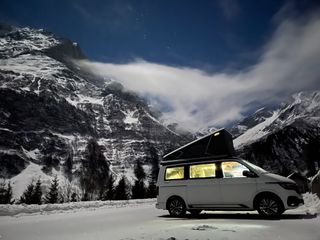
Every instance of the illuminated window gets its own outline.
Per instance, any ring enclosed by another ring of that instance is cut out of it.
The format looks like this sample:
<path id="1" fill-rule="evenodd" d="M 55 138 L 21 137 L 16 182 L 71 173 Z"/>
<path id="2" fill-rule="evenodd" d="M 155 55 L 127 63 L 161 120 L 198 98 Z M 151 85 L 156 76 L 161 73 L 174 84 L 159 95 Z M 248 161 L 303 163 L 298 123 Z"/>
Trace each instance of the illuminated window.
<path id="1" fill-rule="evenodd" d="M 213 163 L 209 163 L 211 164 L 203 164 L 191 165 L 190 168 L 190 178 L 206 178 L 215 177 L 216 175 L 216 165 Z"/>
<path id="2" fill-rule="evenodd" d="M 183 179 L 184 177 L 184 168 L 183 166 L 181 167 L 170 167 L 166 168 L 165 180 L 172 180 Z"/>
<path id="3" fill-rule="evenodd" d="M 243 177 L 246 177 L 242 174 L 244 170 L 249 170 L 248 168 L 241 164 L 237 162 L 223 162 L 221 165 L 222 170 L 225 178 Z"/>

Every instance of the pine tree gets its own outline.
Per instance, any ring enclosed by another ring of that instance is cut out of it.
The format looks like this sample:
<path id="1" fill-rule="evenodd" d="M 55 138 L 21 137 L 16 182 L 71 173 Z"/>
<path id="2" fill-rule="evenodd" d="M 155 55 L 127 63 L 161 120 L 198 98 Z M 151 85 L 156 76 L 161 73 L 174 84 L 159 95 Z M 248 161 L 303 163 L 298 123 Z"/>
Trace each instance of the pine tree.
<path id="1" fill-rule="evenodd" d="M 103 154 L 102 150 L 95 139 L 89 139 L 88 143 L 86 148 L 85 157 L 82 161 L 82 167 L 81 172 L 80 183 L 83 193 L 84 198 L 90 200 L 99 195 L 101 196 L 105 189 L 105 184 L 108 180 L 109 176 L 109 164 L 105 158 Z"/>
<path id="2" fill-rule="evenodd" d="M 40 179 L 37 180 L 39 181 L 37 181 L 35 186 L 34 189 L 32 196 L 32 203 L 35 204 L 39 204 L 39 206 L 42 202 L 42 193 L 43 195 L 41 185 L 42 184 Z"/>
<path id="3" fill-rule="evenodd" d="M 113 200 L 115 198 L 115 194 L 114 179 L 112 174 L 111 174 L 107 183 L 106 187 L 106 191 L 104 197 L 103 195 L 103 200 Z"/>
<path id="4" fill-rule="evenodd" d="M 151 169 L 151 176 L 152 182 L 156 182 L 157 180 L 158 175 L 159 171 L 159 158 L 156 148 L 152 146 L 151 148 L 150 146 L 151 163 L 152 168 Z"/>
<path id="5" fill-rule="evenodd" d="M 33 204 L 33 200 L 34 188 L 35 187 L 32 181 L 27 187 L 27 188 L 24 192 L 22 196 L 20 198 L 20 202 L 22 203 L 29 204 Z"/>
<path id="6" fill-rule="evenodd" d="M 11 183 L 9 182 L 8 181 L 7 185 L 5 181 L 1 181 L 0 184 L 0 204 L 11 204 L 14 202 L 10 199 L 12 199 L 12 190 Z"/>
<path id="7" fill-rule="evenodd" d="M 146 175 L 142 166 L 141 162 L 138 160 L 137 162 L 134 170 L 135 176 L 137 180 L 136 180 L 132 189 L 132 198 L 135 199 L 141 199 L 146 197 L 146 191 L 144 183 L 144 181 L 146 177 Z"/>
<path id="8" fill-rule="evenodd" d="M 145 180 L 146 176 L 146 175 L 143 168 L 141 163 L 139 159 L 136 163 L 134 171 L 135 177 L 136 175 L 137 180 L 141 180 L 141 181 Z"/>
<path id="9" fill-rule="evenodd" d="M 148 189 L 147 190 L 147 194 L 146 194 L 148 198 L 153 198 L 157 197 L 157 188 L 155 183 L 152 179 L 149 183 Z"/>
<path id="10" fill-rule="evenodd" d="M 69 181 L 72 181 L 72 176 L 73 160 L 73 152 L 71 149 L 70 152 L 68 156 L 65 161 L 64 166 L 64 171 Z"/>
<path id="11" fill-rule="evenodd" d="M 71 195 L 71 202 L 77 202 L 78 200 L 78 196 L 76 192 L 73 192 Z"/>
<path id="12" fill-rule="evenodd" d="M 114 199 L 117 200 L 127 200 L 129 198 L 128 193 L 128 191 L 125 176 L 123 176 L 120 180 L 118 184 L 115 189 L 115 195 Z"/>
<path id="13" fill-rule="evenodd" d="M 133 187 L 132 188 L 132 199 L 142 199 L 146 197 L 146 191 L 145 187 L 144 182 L 140 180 L 136 180 Z"/>
<path id="14" fill-rule="evenodd" d="M 10 180 L 7 185 L 7 188 L 5 200 L 6 200 L 7 204 L 11 204 L 14 202 L 10 199 L 12 199 L 12 188 Z"/>
<path id="15" fill-rule="evenodd" d="M 45 203 L 49 203 L 51 204 L 58 203 L 59 201 L 59 184 L 57 176 L 55 176 L 55 177 L 52 181 L 48 192 L 47 193 L 45 197 Z"/>

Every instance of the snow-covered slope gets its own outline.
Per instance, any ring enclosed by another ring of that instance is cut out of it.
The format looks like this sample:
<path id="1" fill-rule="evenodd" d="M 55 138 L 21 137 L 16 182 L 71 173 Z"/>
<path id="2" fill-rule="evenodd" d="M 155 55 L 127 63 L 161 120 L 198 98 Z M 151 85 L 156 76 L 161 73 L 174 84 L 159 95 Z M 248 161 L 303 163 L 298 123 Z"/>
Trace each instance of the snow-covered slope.
<path id="1" fill-rule="evenodd" d="M 301 92 L 293 95 L 281 104 L 279 108 L 271 111 L 270 108 L 263 109 L 255 113 L 242 121 L 238 126 L 245 126 L 242 133 L 234 139 L 234 145 L 241 155 L 254 161 L 268 169 L 285 174 L 291 171 L 296 170 L 312 174 L 315 170 L 315 166 L 319 163 L 320 145 L 320 91 L 314 91 L 312 92 Z M 244 124 L 246 122 L 254 123 L 249 127 Z M 236 125 L 233 129 L 237 129 Z"/>
<path id="2" fill-rule="evenodd" d="M 0 162 L 1 166 L 0 177 L 12 178 L 15 195 L 19 195 L 24 187 L 29 183 L 32 175 L 35 181 L 39 176 L 44 180 L 49 180 L 56 174 L 62 179 L 68 179 L 76 183 L 87 161 L 87 149 L 89 139 L 94 139 L 103 153 L 106 163 L 110 165 L 111 171 L 116 177 L 126 173 L 130 181 L 133 181 L 132 168 L 137 160 L 143 161 L 146 170 L 150 169 L 154 158 L 170 149 L 180 145 L 186 141 L 185 137 L 174 132 L 159 122 L 144 100 L 139 97 L 134 93 L 126 91 L 120 83 L 110 80 L 104 80 L 79 68 L 73 61 L 85 58 L 79 46 L 69 40 L 57 37 L 51 33 L 41 30 L 26 28 L 18 28 L 0 24 Z M 100 164 L 94 167 L 99 171 Z"/>

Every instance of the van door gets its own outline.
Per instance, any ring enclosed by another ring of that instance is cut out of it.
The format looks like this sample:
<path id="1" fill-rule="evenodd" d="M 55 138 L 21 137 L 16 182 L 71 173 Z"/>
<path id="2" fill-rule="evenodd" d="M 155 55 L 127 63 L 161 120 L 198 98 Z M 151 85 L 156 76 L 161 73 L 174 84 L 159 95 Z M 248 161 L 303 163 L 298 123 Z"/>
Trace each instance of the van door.
<path id="1" fill-rule="evenodd" d="M 249 170 L 248 168 L 238 161 L 233 160 L 231 161 L 224 161 L 221 163 L 221 167 L 223 175 L 221 182 L 221 191 L 222 201 L 225 208 L 235 209 L 240 208 L 252 208 L 253 199 L 255 194 L 257 190 L 257 178 L 247 177 L 243 176 L 242 173 L 245 170 Z"/>
<path id="2" fill-rule="evenodd" d="M 216 163 L 203 163 L 201 164 L 193 164 L 188 167 L 189 177 L 187 181 L 187 203 L 190 208 L 196 208 L 203 209 L 214 208 L 217 204 L 221 203 L 220 183 L 221 179 L 218 176 L 218 167 Z"/>

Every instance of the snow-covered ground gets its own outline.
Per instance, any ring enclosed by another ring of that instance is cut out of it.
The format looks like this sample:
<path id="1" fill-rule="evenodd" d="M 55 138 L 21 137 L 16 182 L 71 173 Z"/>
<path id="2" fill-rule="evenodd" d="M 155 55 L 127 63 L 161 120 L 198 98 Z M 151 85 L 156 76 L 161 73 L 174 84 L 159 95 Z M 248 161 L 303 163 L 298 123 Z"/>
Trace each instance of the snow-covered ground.
<path id="1" fill-rule="evenodd" d="M 308 204 L 295 210 L 288 211 L 278 220 L 267 220 L 260 218 L 256 212 L 205 212 L 195 219 L 188 215 L 184 218 L 170 218 L 166 211 L 154 209 L 154 199 L 144 200 L 131 200 L 112 205 L 115 202 L 108 202 L 104 205 L 99 206 L 98 202 L 74 203 L 72 208 L 66 210 L 61 207 L 67 204 L 57 205 L 55 211 L 35 211 L 31 214 L 21 213 L 14 216 L 0 216 L 0 239 L 11 240 L 45 240 L 57 239 L 88 240 L 93 239 L 114 240 L 118 239 L 125 240 L 151 239 L 160 240 L 212 239 L 219 240 L 237 239 L 254 240 L 274 239 L 299 240 L 303 239 L 310 240 L 320 240 L 320 217 L 309 214 L 313 211 L 320 212 L 320 200 L 313 195 L 308 194 L 304 197 Z"/>

